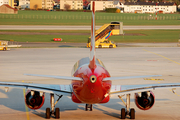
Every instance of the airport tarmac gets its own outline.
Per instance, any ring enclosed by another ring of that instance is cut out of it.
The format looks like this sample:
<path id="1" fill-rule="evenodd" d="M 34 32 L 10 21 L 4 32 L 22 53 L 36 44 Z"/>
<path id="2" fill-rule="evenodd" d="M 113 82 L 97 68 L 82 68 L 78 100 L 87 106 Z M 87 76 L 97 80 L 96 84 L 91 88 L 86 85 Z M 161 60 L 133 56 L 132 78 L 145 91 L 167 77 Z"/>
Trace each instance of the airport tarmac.
<path id="1" fill-rule="evenodd" d="M 16 45 L 23 45 L 20 47 L 27 48 L 44 48 L 46 47 L 48 48 L 52 47 L 50 48 L 67 47 L 73 47 L 86 48 L 87 44 L 88 43 L 69 43 L 63 42 L 53 43 L 53 42 L 51 43 L 47 42 L 49 43 L 39 42 L 28 42 L 30 43 L 23 42 L 19 42 L 17 43 L 13 43 Z M 177 47 L 178 45 L 178 43 L 116 43 L 117 45 L 117 47 Z"/>
<path id="2" fill-rule="evenodd" d="M 175 83 L 180 82 L 180 48 L 176 47 L 121 47 L 113 49 L 96 49 L 96 57 L 102 60 L 107 69 L 112 76 L 124 76 L 147 75 L 161 75 L 163 76 L 154 78 L 160 79 L 164 79 L 163 81 L 147 80 L 141 79 L 133 79 L 121 80 L 113 81 L 113 84 L 123 85 L 128 84 L 146 84 L 169 83 Z M 23 75 L 24 73 L 35 74 L 57 75 L 64 76 L 71 76 L 71 70 L 75 62 L 81 58 L 89 56 L 89 48 L 16 48 L 12 48 L 11 51 L 0 51 L 0 81 L 15 82 L 46 83 L 44 84 L 69 84 L 72 82 L 63 80 L 53 79 L 38 77 L 27 76 Z M 46 94 L 45 102 L 42 108 L 38 110 L 32 110 L 26 107 L 24 102 L 24 98 L 25 90 L 16 88 L 10 88 L 8 93 L 5 92 L 3 87 L 0 87 L 0 120 L 45 120 L 45 109 L 50 106 L 50 95 Z M 123 102 L 116 96 L 112 96 L 110 101 L 105 104 L 97 104 L 93 105 L 93 111 L 84 111 L 85 104 L 79 104 L 73 103 L 69 97 L 63 96 L 56 106 L 60 108 L 61 111 L 60 115 L 62 120 L 69 119 L 67 120 L 92 119 L 109 119 L 113 120 L 120 119 L 120 111 L 124 106 Z M 136 120 L 180 120 L 180 89 L 179 87 L 174 95 L 170 89 L 157 90 L 153 91 L 155 96 L 155 104 L 151 109 L 147 111 L 143 111 L 137 108 L 134 102 L 134 95 L 131 95 L 131 108 L 135 108 L 136 112 Z"/>

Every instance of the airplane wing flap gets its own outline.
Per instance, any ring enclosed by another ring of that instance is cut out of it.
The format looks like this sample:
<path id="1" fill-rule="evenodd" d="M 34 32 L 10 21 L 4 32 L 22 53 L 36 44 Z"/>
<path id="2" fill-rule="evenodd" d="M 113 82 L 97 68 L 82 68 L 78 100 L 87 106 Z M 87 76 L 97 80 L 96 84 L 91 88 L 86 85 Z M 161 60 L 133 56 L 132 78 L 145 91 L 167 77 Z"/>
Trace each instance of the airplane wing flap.
<path id="1" fill-rule="evenodd" d="M 24 83 L 8 82 L 0 82 L 0 86 L 5 87 L 13 87 L 20 88 L 24 89 L 23 88 L 32 90 L 45 92 L 48 93 L 54 93 L 64 95 L 71 95 L 72 91 L 72 90 L 70 85 L 56 85 L 40 84 Z"/>
<path id="2" fill-rule="evenodd" d="M 180 87 L 180 83 L 167 83 L 165 84 L 152 84 L 136 85 L 113 85 L 111 88 L 110 94 L 114 95 L 115 94 L 121 95 L 124 94 L 130 94 L 139 92 L 143 92 L 157 89 L 170 89 Z"/>

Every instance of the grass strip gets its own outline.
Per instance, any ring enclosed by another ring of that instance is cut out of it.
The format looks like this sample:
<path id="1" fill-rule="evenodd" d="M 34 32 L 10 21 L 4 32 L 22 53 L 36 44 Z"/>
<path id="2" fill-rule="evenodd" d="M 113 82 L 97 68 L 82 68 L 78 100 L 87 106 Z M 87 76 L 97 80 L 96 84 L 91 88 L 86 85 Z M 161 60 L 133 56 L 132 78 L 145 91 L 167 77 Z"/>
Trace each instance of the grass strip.
<path id="1" fill-rule="evenodd" d="M 12 31 L 12 30 L 8 32 L 12 32 L 17 32 L 17 36 L 16 34 L 11 35 L 7 34 L 0 34 L 0 40 L 6 40 L 8 41 L 13 40 L 19 42 L 54 42 L 53 39 L 54 38 L 61 38 L 64 40 L 61 42 L 79 43 L 86 43 L 88 39 L 89 35 L 83 35 L 83 33 L 90 33 L 90 31 L 76 31 L 78 30 L 72 31 L 49 31 L 51 30 L 45 31 L 16 31 Z M 112 36 L 108 39 L 114 41 L 117 43 L 164 43 L 173 42 L 177 42 L 180 36 L 180 30 L 124 30 L 125 35 Z M 49 35 L 51 34 L 45 35 L 47 34 L 39 35 L 28 35 L 24 34 L 19 35 L 18 32 L 32 32 L 51 33 L 55 33 L 53 32 L 62 33 L 70 33 L 67 35 Z M 82 33 L 82 35 L 71 35 L 71 33 Z M 0 32 L 5 32 L 3 31 L 5 30 L 1 31 Z M 5 31 L 7 32 L 9 31 Z"/>
<path id="2" fill-rule="evenodd" d="M 18 11 L 18 14 L 0 14 L 0 25 L 90 25 L 91 23 L 91 12 L 76 12 L 58 11 Z M 101 25 L 109 23 L 112 21 L 119 21 L 123 22 L 124 25 L 179 25 L 180 21 L 180 14 L 158 14 L 158 20 L 155 19 L 156 14 L 144 14 L 124 13 L 110 13 L 100 12 L 96 12 L 96 25 Z"/>

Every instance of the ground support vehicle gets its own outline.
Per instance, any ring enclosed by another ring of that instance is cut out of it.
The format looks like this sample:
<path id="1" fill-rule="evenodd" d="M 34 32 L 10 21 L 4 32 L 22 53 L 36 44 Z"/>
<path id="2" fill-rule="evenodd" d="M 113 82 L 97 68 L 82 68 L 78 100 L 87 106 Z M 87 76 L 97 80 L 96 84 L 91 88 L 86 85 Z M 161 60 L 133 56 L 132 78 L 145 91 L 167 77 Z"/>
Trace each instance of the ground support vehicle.
<path id="1" fill-rule="evenodd" d="M 123 23 L 121 22 L 112 22 L 109 24 L 105 24 L 95 32 L 95 47 L 98 48 L 116 48 L 117 45 L 112 41 L 111 41 L 107 39 L 112 35 L 118 35 L 123 34 Z M 91 45 L 90 40 L 91 42 L 91 37 L 89 37 L 88 40 L 87 47 L 90 47 Z"/>
<path id="2" fill-rule="evenodd" d="M 0 50 L 1 50 L 5 51 L 9 49 L 7 48 L 8 46 L 8 41 L 0 41 Z"/>
<path id="3" fill-rule="evenodd" d="M 0 50 L 6 51 L 7 49 L 7 47 L 5 46 L 0 46 Z"/>
<path id="4" fill-rule="evenodd" d="M 118 46 L 113 42 L 115 41 L 106 40 L 105 41 L 99 42 L 96 44 L 95 45 L 96 48 L 116 48 Z"/>

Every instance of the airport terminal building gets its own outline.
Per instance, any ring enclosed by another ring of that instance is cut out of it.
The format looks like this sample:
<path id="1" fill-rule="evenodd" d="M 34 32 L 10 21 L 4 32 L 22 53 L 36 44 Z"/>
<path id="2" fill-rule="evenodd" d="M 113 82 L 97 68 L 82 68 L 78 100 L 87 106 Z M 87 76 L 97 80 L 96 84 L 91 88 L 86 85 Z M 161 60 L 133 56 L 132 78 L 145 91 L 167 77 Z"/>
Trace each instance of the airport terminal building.
<path id="1" fill-rule="evenodd" d="M 173 2 L 156 2 L 158 3 L 154 2 L 126 2 L 124 5 L 124 12 L 127 13 L 157 13 L 155 12 L 164 13 L 175 13 L 177 11 L 177 7 L 175 3 Z"/>

